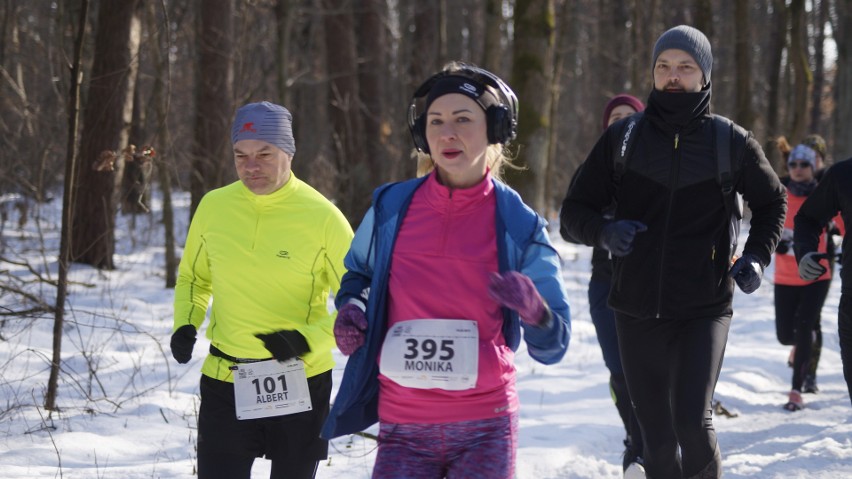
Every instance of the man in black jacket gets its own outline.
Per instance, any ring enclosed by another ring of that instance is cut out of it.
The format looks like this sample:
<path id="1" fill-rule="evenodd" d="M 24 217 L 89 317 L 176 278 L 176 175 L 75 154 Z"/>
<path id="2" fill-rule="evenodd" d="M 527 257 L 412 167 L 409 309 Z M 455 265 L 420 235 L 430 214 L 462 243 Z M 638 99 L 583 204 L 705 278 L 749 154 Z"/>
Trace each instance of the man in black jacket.
<path id="1" fill-rule="evenodd" d="M 852 223 L 852 158 L 832 166 L 826 172 L 818 185 L 803 204 L 794 219 L 794 248 L 799 267 L 799 274 L 802 279 L 812 280 L 817 278 L 826 271 L 825 264 L 829 261 L 825 254 L 820 254 L 817 249 L 820 235 L 827 223 L 839 212 L 847 230 L 842 243 L 841 276 L 841 296 L 838 311 L 838 327 L 844 376 L 852 401 L 852 242 L 849 238 L 848 229 Z"/>
<path id="2" fill-rule="evenodd" d="M 644 436 L 644 456 L 647 478 L 721 478 L 721 458 L 711 418 L 711 399 L 720 370 L 732 314 L 733 282 L 748 294 L 756 290 L 781 234 L 786 210 L 786 193 L 755 139 L 739 127 L 717 132 L 710 111 L 710 82 L 713 58 L 709 41 L 699 30 L 683 25 L 665 32 L 657 41 L 652 54 L 654 87 L 649 96 L 643 120 L 627 134 L 630 118 L 612 125 L 597 142 L 564 200 L 560 216 L 562 227 L 586 244 L 604 247 L 613 254 L 613 281 L 608 303 L 615 311 L 620 350 L 629 392 Z M 733 261 L 737 241 L 731 227 L 731 213 L 719 184 L 715 134 L 733 134 L 732 143 L 741 145 L 742 157 L 732 158 L 732 187 L 744 197 L 752 213 L 749 235 L 741 256 Z M 622 171 L 615 173 L 615 154 L 623 154 L 626 134 L 637 135 Z M 601 213 L 614 200 L 617 205 L 613 219 L 606 219 Z"/>

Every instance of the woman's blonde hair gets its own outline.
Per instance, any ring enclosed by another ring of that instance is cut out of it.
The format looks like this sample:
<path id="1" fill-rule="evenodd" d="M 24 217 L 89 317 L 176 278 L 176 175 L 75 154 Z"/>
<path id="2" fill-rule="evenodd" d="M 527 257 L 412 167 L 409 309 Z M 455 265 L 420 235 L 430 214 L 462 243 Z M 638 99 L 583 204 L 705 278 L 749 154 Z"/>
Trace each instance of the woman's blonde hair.
<path id="1" fill-rule="evenodd" d="M 486 163 L 493 178 L 504 183 L 503 172 L 505 168 L 509 168 L 517 170 L 524 169 L 514 164 L 507 148 L 500 144 L 490 144 L 486 150 Z M 417 163 L 417 177 L 424 176 L 432 172 L 435 168 L 435 164 L 430 154 L 418 151 L 417 149 L 412 149 L 412 158 L 416 159 Z"/>

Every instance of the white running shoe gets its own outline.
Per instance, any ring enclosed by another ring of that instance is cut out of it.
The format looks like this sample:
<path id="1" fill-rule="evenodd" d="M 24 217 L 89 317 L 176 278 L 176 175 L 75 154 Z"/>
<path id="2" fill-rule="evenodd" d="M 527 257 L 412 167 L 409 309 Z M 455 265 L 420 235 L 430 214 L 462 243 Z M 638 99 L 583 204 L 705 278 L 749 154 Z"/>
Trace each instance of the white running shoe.
<path id="1" fill-rule="evenodd" d="M 646 479 L 645 471 L 643 466 L 637 462 L 632 462 L 624 472 L 624 479 Z"/>

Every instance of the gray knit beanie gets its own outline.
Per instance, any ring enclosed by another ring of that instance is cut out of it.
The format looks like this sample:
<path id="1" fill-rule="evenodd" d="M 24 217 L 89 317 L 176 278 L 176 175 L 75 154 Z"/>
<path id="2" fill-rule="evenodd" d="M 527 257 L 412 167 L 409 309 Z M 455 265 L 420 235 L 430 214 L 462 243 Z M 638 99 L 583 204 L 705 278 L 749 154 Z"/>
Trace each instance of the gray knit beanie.
<path id="1" fill-rule="evenodd" d="M 659 55 L 664 51 L 670 49 L 679 49 L 687 52 L 692 56 L 702 71 L 705 81 L 710 83 L 713 59 L 710 42 L 702 32 L 695 28 L 685 25 L 681 25 L 668 30 L 659 37 L 653 49 L 652 62 L 652 71 Z"/>
<path id="2" fill-rule="evenodd" d="M 232 143 L 248 139 L 262 140 L 279 148 L 292 157 L 296 153 L 295 142 L 292 131 L 292 115 L 285 107 L 266 101 L 255 103 L 250 103 L 238 109 L 235 118 L 232 128 Z"/>

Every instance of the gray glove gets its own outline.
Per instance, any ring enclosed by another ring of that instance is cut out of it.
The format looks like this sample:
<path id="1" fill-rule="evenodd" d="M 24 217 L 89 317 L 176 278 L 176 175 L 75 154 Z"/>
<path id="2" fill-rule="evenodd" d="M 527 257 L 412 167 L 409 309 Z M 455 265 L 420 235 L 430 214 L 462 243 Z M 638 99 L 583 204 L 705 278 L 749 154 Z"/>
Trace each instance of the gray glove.
<path id="1" fill-rule="evenodd" d="M 827 271 L 826 267 L 820 264 L 820 261 L 829 257 L 827 253 L 810 252 L 804 255 L 798 263 L 798 268 L 799 276 L 804 280 L 815 280 Z"/>

